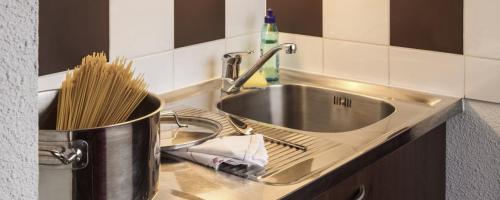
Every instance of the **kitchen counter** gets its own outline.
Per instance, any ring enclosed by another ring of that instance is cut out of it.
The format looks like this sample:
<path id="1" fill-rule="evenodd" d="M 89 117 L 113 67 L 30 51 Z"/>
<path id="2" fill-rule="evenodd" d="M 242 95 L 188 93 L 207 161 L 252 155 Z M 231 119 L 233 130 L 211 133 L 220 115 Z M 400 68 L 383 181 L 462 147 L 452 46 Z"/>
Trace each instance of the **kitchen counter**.
<path id="1" fill-rule="evenodd" d="M 336 133 L 318 133 L 301 131 L 301 133 L 340 143 L 351 148 L 348 152 L 337 153 L 333 152 L 330 156 L 335 162 L 327 168 L 292 184 L 282 185 L 273 185 L 257 182 L 221 172 L 217 172 L 210 168 L 162 154 L 162 162 L 160 176 L 159 192 L 156 199 L 274 199 L 283 198 L 297 191 L 321 177 L 327 175 L 334 175 L 340 178 L 347 176 L 359 168 L 397 148 L 418 138 L 462 111 L 462 102 L 460 98 L 456 98 L 430 94 L 403 89 L 336 79 L 330 77 L 288 70 L 281 70 L 281 84 L 299 84 L 325 88 L 378 99 L 388 102 L 396 107 L 396 111 L 386 118 L 366 127 L 348 132 Z M 172 110 L 188 107 L 218 113 L 216 106 L 221 97 L 219 80 L 213 80 L 198 85 L 161 95 L 166 104 L 165 109 Z"/>

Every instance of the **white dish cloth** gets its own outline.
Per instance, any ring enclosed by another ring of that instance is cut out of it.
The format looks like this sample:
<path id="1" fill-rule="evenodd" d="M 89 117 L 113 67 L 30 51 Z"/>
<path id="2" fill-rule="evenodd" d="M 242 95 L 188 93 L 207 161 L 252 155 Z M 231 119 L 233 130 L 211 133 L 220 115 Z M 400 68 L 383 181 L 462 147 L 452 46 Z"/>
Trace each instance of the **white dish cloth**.
<path id="1" fill-rule="evenodd" d="M 232 165 L 244 165 L 247 167 L 255 167 L 264 168 L 268 161 L 268 155 L 265 148 L 264 139 L 261 134 L 253 134 L 255 135 L 237 136 L 229 136 L 212 139 L 198 145 L 173 151 L 167 151 L 167 153 L 199 163 L 213 168 L 217 170 L 220 164 L 224 163 Z"/>

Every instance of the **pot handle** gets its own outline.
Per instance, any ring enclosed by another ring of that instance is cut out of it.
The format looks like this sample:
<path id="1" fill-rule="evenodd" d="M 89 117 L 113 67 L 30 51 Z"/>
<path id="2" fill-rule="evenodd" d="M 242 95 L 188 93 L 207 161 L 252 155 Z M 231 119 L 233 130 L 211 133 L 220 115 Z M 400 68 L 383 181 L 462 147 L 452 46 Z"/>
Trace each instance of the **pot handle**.
<path id="1" fill-rule="evenodd" d="M 179 127 L 180 128 L 186 128 L 189 126 L 186 124 L 182 124 L 179 119 L 179 117 L 177 113 L 173 111 L 164 111 L 160 113 L 160 117 L 173 116 L 176 123 Z"/>
<path id="2" fill-rule="evenodd" d="M 39 142 L 39 165 L 44 167 L 51 168 L 66 169 L 70 168 L 74 170 L 78 169 L 82 169 L 86 167 L 88 163 L 88 144 L 83 140 L 77 140 L 70 142 Z"/>
<path id="3" fill-rule="evenodd" d="M 59 159 L 62 163 L 67 165 L 70 164 L 75 161 L 77 162 L 80 161 L 83 156 L 82 152 L 80 149 L 76 148 L 72 148 L 71 150 L 70 148 L 70 153 L 66 154 L 63 152 L 62 152 L 55 150 L 49 150 L 52 154 L 54 156 Z"/>

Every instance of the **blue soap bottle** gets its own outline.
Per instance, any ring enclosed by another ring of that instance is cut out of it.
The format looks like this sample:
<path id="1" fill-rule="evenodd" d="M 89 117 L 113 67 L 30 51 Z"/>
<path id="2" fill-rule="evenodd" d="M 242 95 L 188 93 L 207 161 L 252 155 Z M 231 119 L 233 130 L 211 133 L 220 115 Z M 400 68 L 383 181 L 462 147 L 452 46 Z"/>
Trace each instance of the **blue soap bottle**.
<path id="1" fill-rule="evenodd" d="M 276 18 L 273 14 L 273 10 L 269 8 L 266 13 L 263 26 L 261 30 L 261 45 L 260 43 L 261 56 L 269 50 L 277 46 L 278 46 L 278 37 L 279 33 L 278 28 L 276 22 Z M 279 54 L 276 54 L 265 63 L 261 70 L 262 75 L 263 75 L 268 83 L 273 84 L 279 82 Z"/>

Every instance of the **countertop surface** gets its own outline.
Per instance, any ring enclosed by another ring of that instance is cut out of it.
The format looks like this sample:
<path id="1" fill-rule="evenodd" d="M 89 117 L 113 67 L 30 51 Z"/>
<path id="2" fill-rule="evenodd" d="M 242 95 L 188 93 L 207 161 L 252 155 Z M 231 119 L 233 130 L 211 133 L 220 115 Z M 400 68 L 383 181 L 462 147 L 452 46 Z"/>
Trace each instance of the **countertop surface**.
<path id="1" fill-rule="evenodd" d="M 162 153 L 162 162 L 160 175 L 159 192 L 155 199 L 277 199 L 285 197 L 322 176 L 333 173 L 341 167 L 362 155 L 376 151 L 377 147 L 403 134 L 409 134 L 404 138 L 409 138 L 406 142 L 417 139 L 418 137 L 444 122 L 451 117 L 462 111 L 462 103 L 460 98 L 449 97 L 389 87 L 337 79 L 320 75 L 310 74 L 288 70 L 281 70 L 281 84 L 298 84 L 324 88 L 377 99 L 390 103 L 396 108 L 395 112 L 382 120 L 363 128 L 351 131 L 338 133 L 322 133 L 299 131 L 303 134 L 342 144 L 342 148 L 337 151 L 328 151 L 323 159 L 331 159 L 332 163 L 329 167 L 314 174 L 291 184 L 281 185 L 273 185 L 257 182 L 221 172 L 217 172 L 210 168 L 179 159 Z M 225 114 L 217 110 L 216 105 L 221 98 L 220 80 L 213 80 L 190 87 L 161 95 L 165 103 L 165 110 L 176 110 L 186 108 L 192 108 L 220 114 Z"/>

